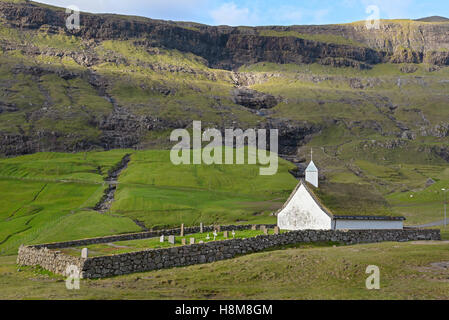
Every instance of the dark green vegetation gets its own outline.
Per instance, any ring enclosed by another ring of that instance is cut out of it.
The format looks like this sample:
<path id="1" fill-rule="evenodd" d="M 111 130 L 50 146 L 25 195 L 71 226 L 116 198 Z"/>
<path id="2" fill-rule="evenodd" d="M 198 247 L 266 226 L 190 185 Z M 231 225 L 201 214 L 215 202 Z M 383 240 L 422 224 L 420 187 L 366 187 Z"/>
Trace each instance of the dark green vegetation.
<path id="1" fill-rule="evenodd" d="M 449 243 L 445 242 L 386 243 L 351 246 L 317 246 L 309 245 L 248 255 L 229 260 L 208 264 L 142 273 L 105 279 L 81 281 L 80 291 L 68 291 L 65 286 L 65 281 L 62 277 L 50 275 L 43 270 L 31 268 L 21 268 L 18 273 L 14 257 L 0 257 L 0 299 L 7 299 L 449 299 L 449 288 L 446 265 L 449 260 Z M 368 265 L 377 265 L 380 269 L 380 290 L 366 290 L 365 283 L 368 276 L 365 272 Z"/>

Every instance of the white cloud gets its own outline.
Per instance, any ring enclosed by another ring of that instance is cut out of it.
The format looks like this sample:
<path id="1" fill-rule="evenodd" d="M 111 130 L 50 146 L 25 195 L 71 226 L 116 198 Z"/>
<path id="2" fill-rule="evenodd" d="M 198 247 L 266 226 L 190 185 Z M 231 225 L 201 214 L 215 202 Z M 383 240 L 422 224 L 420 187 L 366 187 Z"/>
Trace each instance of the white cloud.
<path id="1" fill-rule="evenodd" d="M 251 12 L 250 8 L 239 8 L 235 3 L 231 2 L 222 5 L 217 9 L 211 11 L 210 13 L 215 25 L 228 25 L 232 26 L 245 25 L 250 25 L 257 24 L 258 19 L 255 13 Z"/>
<path id="2" fill-rule="evenodd" d="M 208 0 L 128 0 L 124 1 L 96 0 L 37 0 L 37 1 L 61 7 L 67 7 L 71 5 L 75 5 L 82 11 L 94 13 L 117 13 L 127 15 L 136 15 L 154 18 L 181 19 L 181 20 L 187 16 L 195 17 L 199 17 L 202 12 L 204 12 L 208 4 Z"/>

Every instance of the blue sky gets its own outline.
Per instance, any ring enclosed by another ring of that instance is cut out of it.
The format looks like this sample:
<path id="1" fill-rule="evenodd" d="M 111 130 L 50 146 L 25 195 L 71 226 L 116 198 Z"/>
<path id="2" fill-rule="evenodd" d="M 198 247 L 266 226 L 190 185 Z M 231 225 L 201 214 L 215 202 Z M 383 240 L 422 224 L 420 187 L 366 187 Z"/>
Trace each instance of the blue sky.
<path id="1" fill-rule="evenodd" d="M 185 21 L 191 21 L 213 25 L 246 25 L 250 26 L 261 25 L 327 24 L 351 22 L 365 19 L 370 15 L 365 11 L 370 4 L 378 6 L 381 18 L 389 19 L 398 18 L 417 18 L 434 15 L 439 15 L 449 17 L 449 0 L 313 0 L 179 0 L 38 0 L 42 2 L 64 7 L 75 5 L 83 11 L 98 13 L 117 13 L 143 16 L 158 19 Z"/>

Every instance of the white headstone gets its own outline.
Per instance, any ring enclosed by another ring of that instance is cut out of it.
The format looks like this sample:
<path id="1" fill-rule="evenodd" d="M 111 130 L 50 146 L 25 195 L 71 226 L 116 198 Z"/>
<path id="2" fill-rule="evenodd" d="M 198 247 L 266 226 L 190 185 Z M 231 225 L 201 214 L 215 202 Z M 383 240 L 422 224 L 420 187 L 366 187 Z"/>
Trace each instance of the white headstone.
<path id="1" fill-rule="evenodd" d="M 163 235 L 161 235 L 160 239 L 160 243 L 163 243 L 165 240 L 165 236 Z"/>
<path id="2" fill-rule="evenodd" d="M 195 244 L 195 238 L 190 238 L 190 245 L 191 245 Z"/>
<path id="3" fill-rule="evenodd" d="M 203 233 L 204 231 L 203 223 L 200 223 L 200 233 Z"/>
<path id="4" fill-rule="evenodd" d="M 88 248 L 83 248 L 81 252 L 81 258 L 86 259 L 88 258 Z"/>
<path id="5" fill-rule="evenodd" d="M 175 244 L 175 236 L 174 235 L 170 235 L 169 238 L 169 243 L 174 244 Z"/>

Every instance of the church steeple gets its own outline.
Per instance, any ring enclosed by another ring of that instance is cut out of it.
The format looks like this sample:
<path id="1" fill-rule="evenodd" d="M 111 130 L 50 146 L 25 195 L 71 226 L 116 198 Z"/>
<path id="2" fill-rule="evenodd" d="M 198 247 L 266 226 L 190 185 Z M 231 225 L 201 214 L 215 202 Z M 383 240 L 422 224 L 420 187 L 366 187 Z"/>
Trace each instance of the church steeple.
<path id="1" fill-rule="evenodd" d="M 313 160 L 313 149 L 311 149 L 311 161 L 307 168 L 305 172 L 306 180 L 307 182 L 311 184 L 315 187 L 318 188 L 319 186 L 318 178 L 319 174 L 318 169 L 314 163 Z"/>

